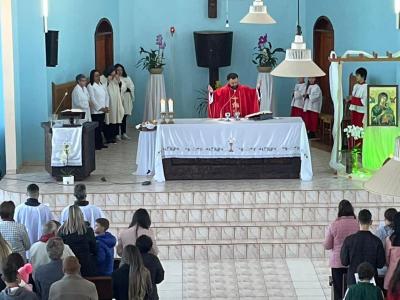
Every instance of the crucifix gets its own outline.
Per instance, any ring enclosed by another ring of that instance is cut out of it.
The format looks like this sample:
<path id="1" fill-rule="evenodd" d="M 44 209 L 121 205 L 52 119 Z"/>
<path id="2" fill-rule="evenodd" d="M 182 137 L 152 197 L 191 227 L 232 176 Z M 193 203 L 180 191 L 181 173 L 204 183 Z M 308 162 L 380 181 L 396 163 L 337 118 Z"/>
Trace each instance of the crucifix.
<path id="1" fill-rule="evenodd" d="M 233 113 L 239 112 L 240 110 L 240 105 L 237 100 L 239 100 L 239 98 L 235 95 L 230 99 L 233 100 L 232 107 Z"/>
<path id="2" fill-rule="evenodd" d="M 217 1 L 219 0 L 208 0 L 208 18 L 217 18 Z"/>

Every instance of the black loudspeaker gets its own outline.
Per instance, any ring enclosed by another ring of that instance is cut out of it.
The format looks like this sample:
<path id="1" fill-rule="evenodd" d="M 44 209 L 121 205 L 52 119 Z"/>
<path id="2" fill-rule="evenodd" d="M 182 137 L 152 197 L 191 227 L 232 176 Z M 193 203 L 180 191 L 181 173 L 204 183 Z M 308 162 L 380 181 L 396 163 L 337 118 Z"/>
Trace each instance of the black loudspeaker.
<path id="1" fill-rule="evenodd" d="M 217 18 L 217 1 L 219 0 L 208 0 L 208 18 Z"/>
<path id="2" fill-rule="evenodd" d="M 51 67 L 53 67 L 57 66 L 58 62 L 58 41 L 59 31 L 49 31 L 45 34 L 46 52 L 46 66 Z"/>
<path id="3" fill-rule="evenodd" d="M 194 33 L 194 38 L 196 55 L 197 65 L 200 67 L 204 67 L 209 68 L 210 82 L 211 85 L 214 86 L 219 77 L 218 70 L 219 67 L 231 66 L 232 45 L 233 41 L 233 32 L 217 31 L 199 31 Z"/>

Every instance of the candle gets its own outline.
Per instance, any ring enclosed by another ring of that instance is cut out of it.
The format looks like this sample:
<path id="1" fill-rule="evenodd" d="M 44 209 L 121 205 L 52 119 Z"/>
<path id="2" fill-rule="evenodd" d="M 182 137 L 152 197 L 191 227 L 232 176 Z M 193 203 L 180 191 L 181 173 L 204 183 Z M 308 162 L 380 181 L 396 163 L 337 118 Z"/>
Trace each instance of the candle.
<path id="1" fill-rule="evenodd" d="M 165 99 L 161 99 L 161 113 L 165 113 L 166 111 L 166 103 Z"/>
<path id="2" fill-rule="evenodd" d="M 170 99 L 168 101 L 168 107 L 169 113 L 173 113 L 173 101 L 174 100 Z"/>

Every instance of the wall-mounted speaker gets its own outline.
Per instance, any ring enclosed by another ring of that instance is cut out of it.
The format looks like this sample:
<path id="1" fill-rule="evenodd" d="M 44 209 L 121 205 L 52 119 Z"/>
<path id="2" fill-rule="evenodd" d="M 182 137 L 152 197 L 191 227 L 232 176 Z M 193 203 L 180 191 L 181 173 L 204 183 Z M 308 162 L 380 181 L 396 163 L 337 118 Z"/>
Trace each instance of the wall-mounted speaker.
<path id="1" fill-rule="evenodd" d="M 58 43 L 59 31 L 49 31 L 45 34 L 46 52 L 46 66 L 49 67 L 53 67 L 57 66 L 58 62 Z"/>
<path id="2" fill-rule="evenodd" d="M 208 0 L 208 18 L 217 18 L 217 1 L 219 0 Z"/>

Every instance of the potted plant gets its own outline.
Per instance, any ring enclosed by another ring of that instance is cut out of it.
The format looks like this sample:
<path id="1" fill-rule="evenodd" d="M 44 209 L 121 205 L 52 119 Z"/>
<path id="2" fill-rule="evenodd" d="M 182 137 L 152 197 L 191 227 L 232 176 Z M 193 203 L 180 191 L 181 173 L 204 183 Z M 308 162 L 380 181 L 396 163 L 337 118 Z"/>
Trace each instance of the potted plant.
<path id="1" fill-rule="evenodd" d="M 200 118 L 201 117 L 202 118 L 207 117 L 209 101 L 209 93 L 208 89 L 200 89 L 196 91 L 198 95 L 198 98 L 197 96 L 196 101 L 195 108 Z M 221 81 L 216 81 L 215 85 L 215 89 L 217 89 L 222 86 L 220 82 Z"/>
<path id="2" fill-rule="evenodd" d="M 344 129 L 344 133 L 345 133 L 348 140 L 348 150 L 349 154 L 346 160 L 346 173 L 350 174 L 351 173 L 356 173 L 362 168 L 361 164 L 362 160 L 361 153 L 362 155 L 362 140 L 364 136 L 364 129 L 365 128 L 353 125 L 349 125 Z"/>
<path id="3" fill-rule="evenodd" d="M 144 49 L 143 47 L 140 47 L 140 55 L 144 54 L 145 56 L 140 59 L 137 64 L 137 67 L 142 67 L 143 70 L 146 69 L 152 74 L 161 74 L 163 70 L 163 66 L 165 65 L 164 60 L 164 49 L 166 48 L 166 44 L 163 39 L 163 37 L 160 33 L 156 38 L 156 44 L 159 48 L 156 50 L 150 49 L 149 51 Z"/>
<path id="4" fill-rule="evenodd" d="M 259 37 L 258 46 L 253 49 L 257 51 L 253 54 L 254 58 L 252 62 L 257 65 L 258 71 L 262 73 L 269 73 L 277 64 L 277 59 L 274 53 L 282 52 L 286 51 L 282 48 L 272 49 L 272 44 L 268 40 L 267 34 Z"/>
<path id="5" fill-rule="evenodd" d="M 61 172 L 63 176 L 63 184 L 66 185 L 73 185 L 74 183 L 74 181 L 73 170 L 68 168 L 69 159 L 70 149 L 70 144 L 66 143 L 64 143 L 64 145 L 61 156 L 61 159 L 64 165 L 63 170 L 62 168 Z"/>

